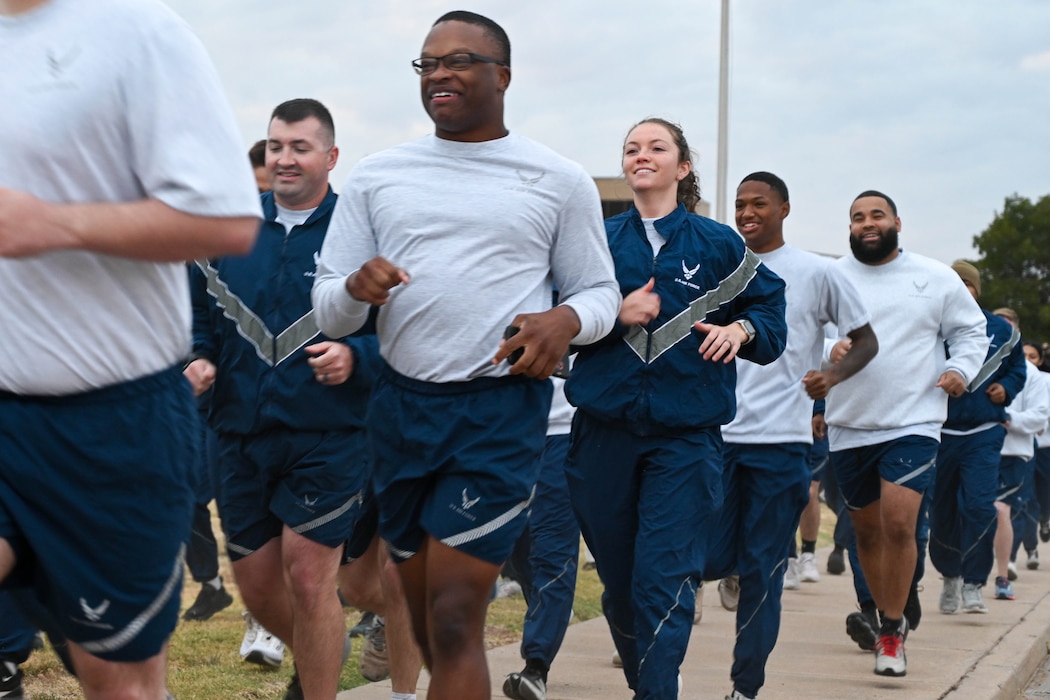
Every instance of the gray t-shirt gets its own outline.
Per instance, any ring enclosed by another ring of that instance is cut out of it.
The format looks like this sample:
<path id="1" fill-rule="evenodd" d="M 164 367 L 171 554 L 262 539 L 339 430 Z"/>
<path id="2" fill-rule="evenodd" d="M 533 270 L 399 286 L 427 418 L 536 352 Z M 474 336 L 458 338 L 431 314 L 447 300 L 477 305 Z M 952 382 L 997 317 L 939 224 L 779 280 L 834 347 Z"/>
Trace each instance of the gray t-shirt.
<path id="1" fill-rule="evenodd" d="M 313 298 L 320 327 L 328 335 L 339 338 L 362 325 L 369 307 L 351 298 L 345 288 L 346 277 L 378 254 L 407 271 L 412 282 L 394 288 L 378 319 L 377 330 L 381 354 L 397 372 L 415 379 L 440 383 L 507 374 L 508 364 L 491 365 L 505 327 L 517 314 L 543 312 L 551 307 L 553 281 L 564 304 L 571 306 L 580 318 L 581 330 L 574 342 L 586 344 L 605 336 L 612 328 L 621 300 L 602 220 L 596 185 L 581 167 L 528 138 L 512 135 L 482 143 L 462 143 L 428 136 L 365 158 L 356 165 L 342 191 L 322 249 Z"/>
<path id="2" fill-rule="evenodd" d="M 0 18 L 0 106 L 0 187 L 24 191 L 46 201 L 69 203 L 125 202 L 153 198 L 186 213 L 209 216 L 261 216 L 258 197 L 237 128 L 216 74 L 202 46 L 183 21 L 157 0 L 52 0 L 27 13 Z M 190 317 L 185 267 L 180 263 L 151 263 L 78 251 L 58 251 L 23 259 L 0 259 L 0 389 L 20 394 L 63 395 L 135 379 L 171 366 L 186 356 L 190 346 Z"/>

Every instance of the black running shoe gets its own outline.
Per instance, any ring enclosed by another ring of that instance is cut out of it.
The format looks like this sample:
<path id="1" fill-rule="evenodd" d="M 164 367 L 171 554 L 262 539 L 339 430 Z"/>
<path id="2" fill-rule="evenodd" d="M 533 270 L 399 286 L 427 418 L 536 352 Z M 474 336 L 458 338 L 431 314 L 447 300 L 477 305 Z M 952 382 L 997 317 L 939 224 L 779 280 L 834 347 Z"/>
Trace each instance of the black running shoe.
<path id="1" fill-rule="evenodd" d="M 23 674 L 17 665 L 12 662 L 0 662 L 0 697 L 4 700 L 24 700 L 25 696 L 23 690 L 22 682 Z"/>
<path id="2" fill-rule="evenodd" d="M 210 618 L 215 614 L 229 606 L 233 603 L 233 598 L 222 585 L 217 589 L 205 582 L 201 587 L 195 602 L 184 612 L 183 619 L 188 620 L 204 621 Z"/>
<path id="3" fill-rule="evenodd" d="M 521 673 L 512 673 L 508 675 L 503 685 L 503 691 L 505 696 L 514 700 L 546 700 L 546 673 L 536 668 L 526 666 Z"/>
<path id="4" fill-rule="evenodd" d="M 919 586 L 913 585 L 910 591 L 903 613 L 908 622 L 909 631 L 917 629 L 920 623 L 922 612 L 919 597 Z"/>
<path id="5" fill-rule="evenodd" d="M 298 674 L 296 670 L 290 680 L 288 687 L 284 696 L 284 700 L 305 700 L 303 691 Z"/>
<path id="6" fill-rule="evenodd" d="M 845 570 L 845 561 L 844 552 L 839 549 L 834 549 L 829 555 L 826 567 L 828 574 L 841 575 Z"/>
<path id="7" fill-rule="evenodd" d="M 851 639 L 858 644 L 859 648 L 865 651 L 874 651 L 878 638 L 879 624 L 876 609 L 867 605 L 857 612 L 850 613 L 846 619 L 846 630 Z"/>

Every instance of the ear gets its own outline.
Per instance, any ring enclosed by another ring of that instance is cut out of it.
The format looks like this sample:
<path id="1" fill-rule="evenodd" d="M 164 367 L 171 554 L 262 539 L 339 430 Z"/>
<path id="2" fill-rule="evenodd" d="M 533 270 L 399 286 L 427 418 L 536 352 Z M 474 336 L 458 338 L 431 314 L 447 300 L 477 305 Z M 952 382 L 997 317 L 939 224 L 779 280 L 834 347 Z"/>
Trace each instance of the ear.
<path id="1" fill-rule="evenodd" d="M 330 150 L 328 156 L 327 170 L 331 171 L 335 167 L 337 163 L 339 154 L 339 150 L 337 146 L 333 146 Z"/>
<path id="2" fill-rule="evenodd" d="M 787 218 L 790 212 L 790 202 L 784 202 L 781 206 L 781 219 Z"/>
<path id="3" fill-rule="evenodd" d="M 683 180 L 691 171 L 691 161 L 686 161 L 678 164 L 678 171 L 676 176 L 676 180 L 679 181 Z"/>
<path id="4" fill-rule="evenodd" d="M 901 231 L 901 221 L 899 217 L 895 217 L 894 220 L 895 226 L 899 234 Z"/>
<path id="5" fill-rule="evenodd" d="M 496 66 L 499 69 L 498 86 L 500 92 L 504 92 L 508 88 L 511 81 L 511 71 L 509 66 Z"/>

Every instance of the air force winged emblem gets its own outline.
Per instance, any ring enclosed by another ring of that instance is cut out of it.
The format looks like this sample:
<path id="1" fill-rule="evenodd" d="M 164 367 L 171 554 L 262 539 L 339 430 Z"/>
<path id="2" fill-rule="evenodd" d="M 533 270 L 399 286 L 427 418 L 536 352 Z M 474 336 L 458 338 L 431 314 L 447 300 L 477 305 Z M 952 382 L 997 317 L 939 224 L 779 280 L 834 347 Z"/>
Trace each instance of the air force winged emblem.
<path id="1" fill-rule="evenodd" d="M 520 170 L 516 170 L 517 175 L 523 184 L 530 186 L 537 184 L 545 175 L 545 171 L 539 171 L 538 174 L 532 173 L 525 173 Z"/>
<path id="2" fill-rule="evenodd" d="M 462 492 L 462 510 L 468 510 L 480 500 L 480 496 L 473 499 L 469 499 L 468 493 L 465 487 Z"/>
<path id="3" fill-rule="evenodd" d="M 699 263 L 691 269 L 687 267 L 685 262 L 683 259 L 682 264 L 682 268 L 685 280 L 688 281 L 692 279 L 698 271 L 700 267 Z"/>
<path id="4" fill-rule="evenodd" d="M 926 289 L 929 283 L 929 280 L 921 284 L 917 282 L 913 281 L 913 285 L 915 286 L 917 293 L 922 294 Z"/>
<path id="5" fill-rule="evenodd" d="M 92 608 L 84 598 L 80 598 L 79 601 L 81 608 L 86 618 L 93 622 L 99 621 L 109 608 L 111 602 L 107 599 L 103 600 L 99 606 Z"/>

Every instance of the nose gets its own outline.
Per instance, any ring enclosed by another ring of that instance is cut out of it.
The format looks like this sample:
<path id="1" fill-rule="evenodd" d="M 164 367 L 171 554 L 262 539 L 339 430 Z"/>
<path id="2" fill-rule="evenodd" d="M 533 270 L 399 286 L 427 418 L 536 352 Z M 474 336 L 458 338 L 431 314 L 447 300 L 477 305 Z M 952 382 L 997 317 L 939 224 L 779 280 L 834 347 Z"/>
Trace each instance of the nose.
<path id="1" fill-rule="evenodd" d="M 289 145 L 281 148 L 277 155 L 277 165 L 289 164 L 294 162 L 293 155 L 293 150 Z"/>
<path id="2" fill-rule="evenodd" d="M 439 60 L 434 71 L 424 77 L 429 80 L 440 80 L 448 77 L 452 71 L 445 64 L 443 60 Z"/>

